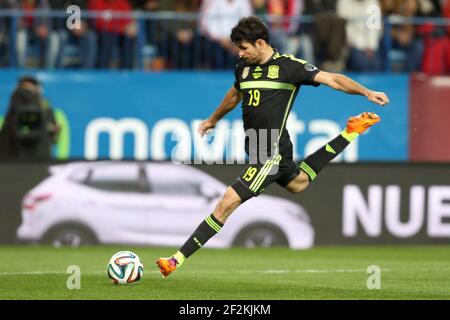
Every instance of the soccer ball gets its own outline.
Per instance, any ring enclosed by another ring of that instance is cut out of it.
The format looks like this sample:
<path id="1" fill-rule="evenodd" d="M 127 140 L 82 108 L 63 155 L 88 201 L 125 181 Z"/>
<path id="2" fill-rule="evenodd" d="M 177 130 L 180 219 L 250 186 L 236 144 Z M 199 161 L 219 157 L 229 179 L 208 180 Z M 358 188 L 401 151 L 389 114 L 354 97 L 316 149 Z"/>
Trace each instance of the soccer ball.
<path id="1" fill-rule="evenodd" d="M 113 282 L 115 284 L 129 284 L 138 282 L 142 278 L 143 274 L 143 265 L 140 260 L 138 256 L 134 253 L 130 251 L 120 251 L 113 255 L 110 260 L 107 267 L 107 272 L 109 277 Z"/>

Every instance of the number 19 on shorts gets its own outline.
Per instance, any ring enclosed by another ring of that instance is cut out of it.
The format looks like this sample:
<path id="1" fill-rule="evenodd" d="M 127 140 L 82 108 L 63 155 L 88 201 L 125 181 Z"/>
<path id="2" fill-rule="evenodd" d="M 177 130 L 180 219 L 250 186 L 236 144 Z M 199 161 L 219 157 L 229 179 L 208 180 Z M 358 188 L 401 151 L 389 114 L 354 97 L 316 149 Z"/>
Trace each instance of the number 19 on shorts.
<path id="1" fill-rule="evenodd" d="M 245 174 L 244 173 L 243 179 L 248 182 L 249 181 L 251 181 L 255 175 L 258 170 L 256 169 L 258 168 L 250 167 L 249 167 Z"/>

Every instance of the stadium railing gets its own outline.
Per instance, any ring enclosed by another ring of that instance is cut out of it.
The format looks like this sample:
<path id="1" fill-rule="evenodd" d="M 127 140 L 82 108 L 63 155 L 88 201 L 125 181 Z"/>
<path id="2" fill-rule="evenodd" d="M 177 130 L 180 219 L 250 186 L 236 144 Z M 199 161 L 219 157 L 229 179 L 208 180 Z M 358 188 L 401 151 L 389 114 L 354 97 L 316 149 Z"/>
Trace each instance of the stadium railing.
<path id="1" fill-rule="evenodd" d="M 98 44 L 102 35 L 94 27 L 98 20 L 109 24 L 108 28 L 119 28 L 124 19 L 130 19 L 136 23 L 136 32 L 129 43 L 113 46 L 121 40 L 117 33 L 112 33 L 109 42 L 112 46 L 103 51 L 112 55 L 111 64 L 102 65 L 106 68 L 121 68 L 119 61 L 125 55 L 131 55 L 131 64 L 122 68 L 139 70 L 184 69 L 232 69 L 236 61 L 234 56 L 216 42 L 203 35 L 199 27 L 200 14 L 193 14 L 170 12 L 149 12 L 135 11 L 128 13 L 82 11 L 82 19 L 88 21 L 95 35 L 93 43 L 95 58 L 93 68 L 101 68 L 102 50 Z M 36 10 L 32 12 L 26 12 L 19 10 L 0 9 L 0 67 L 19 68 L 67 68 L 79 66 L 82 53 L 77 45 L 71 44 L 67 41 L 68 23 L 74 26 L 74 20 L 70 18 L 71 14 L 63 10 Z M 407 18 L 400 16 L 389 16 L 381 19 L 379 26 L 373 26 L 380 28 L 382 33 L 378 50 L 382 63 L 378 71 L 388 72 L 405 71 L 402 66 L 407 60 L 406 51 L 394 48 L 391 32 L 395 26 L 412 25 L 434 37 L 450 38 L 450 18 Z M 48 25 L 50 28 L 43 45 L 37 45 L 29 30 L 25 48 L 23 48 L 24 40 L 18 36 L 26 30 L 22 25 L 23 19 L 34 19 L 34 23 L 39 19 Z M 304 34 L 310 34 L 312 24 L 314 20 L 312 16 L 287 17 L 280 18 L 271 16 L 262 17 L 272 25 L 290 23 L 301 27 L 293 34 L 294 38 Z M 192 40 L 187 46 L 177 41 L 174 32 L 177 24 L 187 25 L 192 31 Z M 40 65 L 36 61 L 38 55 L 44 56 L 44 63 Z M 355 20 L 367 22 L 367 16 Z M 423 34 L 419 34 L 421 41 L 425 41 Z M 278 39 L 279 33 L 272 38 Z M 52 53 L 44 52 L 41 50 L 52 51 Z M 124 46 L 122 54 L 119 49 Z"/>

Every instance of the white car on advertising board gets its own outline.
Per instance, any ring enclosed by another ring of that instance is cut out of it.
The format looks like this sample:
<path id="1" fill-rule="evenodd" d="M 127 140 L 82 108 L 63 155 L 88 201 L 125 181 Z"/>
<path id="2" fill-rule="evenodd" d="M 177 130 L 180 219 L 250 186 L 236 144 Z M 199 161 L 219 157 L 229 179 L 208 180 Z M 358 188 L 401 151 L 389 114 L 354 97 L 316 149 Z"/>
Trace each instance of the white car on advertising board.
<path id="1" fill-rule="evenodd" d="M 30 242 L 50 243 L 56 246 L 67 245 L 74 246 L 94 244 L 119 244 L 165 246 L 181 246 L 204 218 L 211 213 L 227 186 L 213 177 L 192 166 L 160 162 L 130 162 L 98 161 L 96 162 L 76 162 L 49 166 L 50 176 L 41 182 L 24 196 L 22 204 L 22 222 L 17 231 L 18 240 Z M 285 246 L 295 249 L 304 249 L 312 247 L 314 240 L 314 232 L 307 213 L 301 206 L 285 199 L 261 194 L 256 200 L 247 201 L 230 217 L 222 230 L 206 244 L 207 247 L 224 248 L 233 246 L 256 247 Z"/>

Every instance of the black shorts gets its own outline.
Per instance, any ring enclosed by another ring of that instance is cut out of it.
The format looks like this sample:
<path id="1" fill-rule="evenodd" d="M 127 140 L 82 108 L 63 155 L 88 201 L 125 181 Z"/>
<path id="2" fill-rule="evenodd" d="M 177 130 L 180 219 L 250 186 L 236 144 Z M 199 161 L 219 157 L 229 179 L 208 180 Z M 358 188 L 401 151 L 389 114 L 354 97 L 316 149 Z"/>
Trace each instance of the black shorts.
<path id="1" fill-rule="evenodd" d="M 231 186 L 237 193 L 241 199 L 242 203 L 253 197 L 255 197 L 262 193 L 265 189 L 267 187 L 274 182 L 278 183 L 280 186 L 285 187 L 293 180 L 297 177 L 301 170 L 298 164 L 290 157 L 285 159 L 279 155 L 268 160 L 263 164 L 248 165 L 243 172 Z"/>

